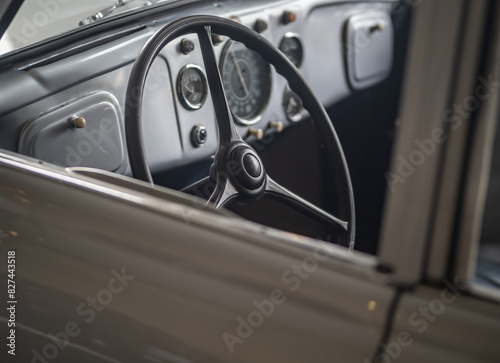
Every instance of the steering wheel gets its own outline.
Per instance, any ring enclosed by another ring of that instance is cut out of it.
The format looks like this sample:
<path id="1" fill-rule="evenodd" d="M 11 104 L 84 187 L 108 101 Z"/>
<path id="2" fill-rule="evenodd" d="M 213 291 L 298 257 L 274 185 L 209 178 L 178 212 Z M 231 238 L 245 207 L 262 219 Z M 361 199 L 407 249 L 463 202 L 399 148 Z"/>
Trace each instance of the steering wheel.
<path id="1" fill-rule="evenodd" d="M 256 201 L 265 194 L 280 200 L 299 211 L 317 220 L 328 223 L 339 232 L 339 244 L 353 250 L 355 233 L 354 198 L 348 168 L 340 143 L 328 114 L 290 60 L 266 39 L 254 31 L 235 21 L 219 17 L 198 15 L 186 17 L 172 22 L 158 30 L 146 43 L 140 52 L 133 66 L 129 80 L 126 95 L 125 129 L 127 146 L 131 169 L 134 177 L 153 184 L 143 144 L 141 112 L 143 95 L 148 71 L 159 52 L 171 41 L 187 34 L 197 34 L 207 75 L 207 79 L 213 102 L 218 127 L 219 143 L 210 172 L 209 178 L 215 183 L 215 189 L 207 201 L 220 209 L 236 196 L 249 202 Z M 327 155 L 331 156 L 334 173 L 335 196 L 338 207 L 337 217 L 302 198 L 274 181 L 266 172 L 259 156 L 238 134 L 226 98 L 211 40 L 211 32 L 242 43 L 248 48 L 260 54 L 262 58 L 275 67 L 276 72 L 282 75 L 288 82 L 289 87 L 301 98 L 303 106 L 309 113 L 322 138 L 323 147 Z"/>

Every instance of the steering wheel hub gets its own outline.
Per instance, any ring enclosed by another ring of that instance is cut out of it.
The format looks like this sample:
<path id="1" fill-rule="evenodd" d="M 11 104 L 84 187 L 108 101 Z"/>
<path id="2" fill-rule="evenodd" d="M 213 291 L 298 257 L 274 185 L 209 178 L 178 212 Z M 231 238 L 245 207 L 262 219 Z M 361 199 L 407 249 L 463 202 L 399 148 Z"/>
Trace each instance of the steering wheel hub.
<path id="1" fill-rule="evenodd" d="M 265 171 L 262 162 L 256 152 L 251 147 L 244 145 L 239 145 L 230 153 L 230 159 L 233 164 L 236 165 L 234 176 L 234 181 L 238 189 L 243 189 L 245 190 L 238 190 L 247 194 L 251 193 L 252 194 L 265 186 Z"/>

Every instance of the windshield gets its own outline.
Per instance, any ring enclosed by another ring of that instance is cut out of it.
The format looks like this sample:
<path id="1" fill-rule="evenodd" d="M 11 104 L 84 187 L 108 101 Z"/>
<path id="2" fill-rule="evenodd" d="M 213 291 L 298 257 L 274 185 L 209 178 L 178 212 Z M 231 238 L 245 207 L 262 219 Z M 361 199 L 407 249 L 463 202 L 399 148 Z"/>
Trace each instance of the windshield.
<path id="1" fill-rule="evenodd" d="M 77 28 L 97 22 L 103 19 L 121 13 L 134 10 L 160 2 L 170 2 L 179 0 L 64 0 L 26 0 L 22 5 L 0 41 L 0 56 L 52 37 L 62 34 Z"/>

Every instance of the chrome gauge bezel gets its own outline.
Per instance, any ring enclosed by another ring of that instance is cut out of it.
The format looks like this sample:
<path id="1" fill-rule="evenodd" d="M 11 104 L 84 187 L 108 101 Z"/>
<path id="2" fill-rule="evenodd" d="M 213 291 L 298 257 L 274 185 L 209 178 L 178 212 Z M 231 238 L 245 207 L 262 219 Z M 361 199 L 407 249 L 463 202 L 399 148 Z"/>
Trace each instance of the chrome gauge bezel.
<path id="1" fill-rule="evenodd" d="M 177 92 L 179 100 L 183 106 L 187 109 L 191 111 L 198 110 L 203 106 L 207 96 L 208 90 L 208 85 L 206 76 L 204 70 L 200 66 L 193 64 L 188 64 L 183 67 L 180 71 L 178 75 L 176 84 Z M 188 70 L 195 70 L 201 78 L 203 85 L 203 90 L 201 100 L 197 103 L 193 103 L 188 100 L 185 96 L 182 87 L 182 81 L 183 77 Z"/>
<path id="2" fill-rule="evenodd" d="M 261 106 L 261 110 L 254 117 L 250 118 L 244 118 L 237 115 L 232 111 L 230 106 L 228 105 L 231 111 L 234 121 L 239 124 L 245 126 L 250 126 L 255 124 L 262 120 L 263 115 L 269 104 L 271 96 L 272 86 L 272 69 L 270 65 L 264 60 L 268 66 L 268 78 L 267 82 L 268 86 L 266 90 L 267 96 L 264 103 Z M 224 46 L 223 50 L 222 50 L 219 64 L 219 68 L 223 84 L 224 86 L 224 69 L 227 59 L 229 55 L 228 53 L 231 47 L 237 45 L 245 46 L 241 43 L 232 40 L 228 40 Z M 259 53 L 253 51 L 257 54 Z"/>
<path id="3" fill-rule="evenodd" d="M 304 110 L 302 101 L 298 95 L 293 91 L 292 91 L 288 85 L 284 88 L 282 104 L 285 115 L 288 120 L 295 123 L 301 121 L 303 118 L 303 114 Z M 290 97 L 295 97 L 296 95 L 300 102 L 299 103 L 300 111 L 293 114 L 289 113 L 286 108 L 287 104 L 287 98 Z"/>
<path id="4" fill-rule="evenodd" d="M 291 32 L 287 32 L 281 39 L 278 48 L 298 69 L 302 66 L 304 58 L 304 48 L 303 43 L 299 34 Z M 288 56 L 287 56 L 285 52 L 282 51 L 282 47 L 284 42 L 289 39 L 295 39 L 297 40 L 300 47 L 300 60 L 298 64 L 297 66 Z"/>

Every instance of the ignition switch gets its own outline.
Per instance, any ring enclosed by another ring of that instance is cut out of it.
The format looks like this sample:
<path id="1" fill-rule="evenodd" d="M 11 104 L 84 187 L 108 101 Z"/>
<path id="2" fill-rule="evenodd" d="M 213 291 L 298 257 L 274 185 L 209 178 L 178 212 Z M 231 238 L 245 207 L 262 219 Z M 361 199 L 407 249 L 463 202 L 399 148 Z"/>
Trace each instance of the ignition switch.
<path id="1" fill-rule="evenodd" d="M 207 137 L 207 132 L 206 127 L 200 124 L 197 124 L 192 128 L 191 133 L 191 140 L 192 144 L 196 147 L 200 147 L 204 145 L 206 143 Z"/>

